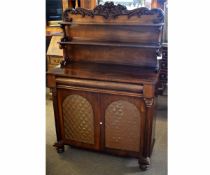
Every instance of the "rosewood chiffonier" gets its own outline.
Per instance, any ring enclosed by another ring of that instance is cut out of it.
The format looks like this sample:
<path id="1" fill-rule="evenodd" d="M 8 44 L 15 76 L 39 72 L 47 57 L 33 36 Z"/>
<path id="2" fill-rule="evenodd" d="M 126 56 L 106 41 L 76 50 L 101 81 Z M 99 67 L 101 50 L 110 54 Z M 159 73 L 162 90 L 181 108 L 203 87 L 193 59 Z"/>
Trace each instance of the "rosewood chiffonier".
<path id="1" fill-rule="evenodd" d="M 59 153 L 64 151 L 64 145 L 70 145 L 80 148 L 115 154 L 115 155 L 135 157 L 137 158 L 141 169 L 146 170 L 150 163 L 150 159 L 154 143 L 155 119 L 157 97 L 156 93 L 159 75 L 157 57 L 161 48 L 161 38 L 163 26 L 164 15 L 161 9 L 148 9 L 143 7 L 132 10 L 127 10 L 123 5 L 115 5 L 111 2 L 108 2 L 103 5 L 100 5 L 91 10 L 81 8 L 65 10 L 61 24 L 64 35 L 59 44 L 63 51 L 64 61 L 61 62 L 61 67 L 50 70 L 47 74 L 48 87 L 52 88 L 57 140 L 55 146 Z"/>

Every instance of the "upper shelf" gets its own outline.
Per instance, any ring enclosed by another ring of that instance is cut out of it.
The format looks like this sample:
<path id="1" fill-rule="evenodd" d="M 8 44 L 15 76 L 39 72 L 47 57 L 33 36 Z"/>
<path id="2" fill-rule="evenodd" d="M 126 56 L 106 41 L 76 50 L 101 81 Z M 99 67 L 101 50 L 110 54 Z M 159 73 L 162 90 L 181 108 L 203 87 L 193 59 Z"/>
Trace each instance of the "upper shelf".
<path id="1" fill-rule="evenodd" d="M 88 41 L 76 41 L 72 40 L 74 41 L 62 42 L 58 42 L 59 44 L 76 45 L 87 45 L 98 46 L 102 46 L 119 47 L 126 47 L 143 48 L 154 48 L 158 49 L 161 48 L 161 44 L 157 43 L 141 43 L 143 44 L 137 43 L 125 43 L 109 42 L 104 42 Z"/>
<path id="2" fill-rule="evenodd" d="M 64 25 L 97 25 L 104 26 L 102 25 L 111 26 L 122 26 L 120 25 L 127 26 L 143 26 L 148 27 L 146 26 L 151 27 L 149 26 L 154 27 L 159 27 L 164 25 L 164 23 L 152 24 L 146 24 L 130 23 L 110 23 L 106 22 L 102 23 L 98 23 L 94 22 L 96 23 L 91 22 L 93 23 L 89 22 L 69 22 L 61 21 L 63 22 L 59 22 L 59 24 Z"/>

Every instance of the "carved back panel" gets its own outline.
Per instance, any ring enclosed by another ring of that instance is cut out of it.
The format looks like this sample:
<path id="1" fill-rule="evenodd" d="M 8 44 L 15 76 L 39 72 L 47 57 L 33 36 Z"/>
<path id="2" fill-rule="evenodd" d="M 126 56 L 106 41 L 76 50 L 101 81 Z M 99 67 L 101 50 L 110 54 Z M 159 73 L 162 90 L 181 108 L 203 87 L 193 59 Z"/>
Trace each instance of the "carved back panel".
<path id="1" fill-rule="evenodd" d="M 116 23 L 83 23 L 85 24 L 75 22 L 70 25 L 72 26 L 67 27 L 66 30 L 67 36 L 73 40 L 74 41 L 91 41 L 110 42 L 114 42 L 133 43 L 140 43 L 138 44 L 147 43 L 156 43 L 161 42 L 161 34 L 162 26 L 160 25 L 142 25 L 138 23 L 134 24 L 118 23 L 118 19 L 115 19 Z M 126 21 L 128 20 L 130 19 L 126 19 Z M 102 18 L 104 17 L 99 17 Z"/>
<path id="2" fill-rule="evenodd" d="M 164 21 L 164 15 L 161 9 L 154 9 L 150 10 L 144 7 L 132 10 L 127 10 L 125 6 L 119 5 L 115 5 L 111 2 L 107 2 L 103 5 L 98 5 L 94 10 L 89 10 L 81 8 L 73 9 L 67 9 L 64 13 L 64 20 L 61 24 L 64 31 L 64 37 L 60 43 L 62 48 L 64 48 L 64 56 L 72 61 L 79 62 L 90 62 L 101 63 L 116 64 L 140 66 L 153 67 L 153 68 L 157 66 L 157 53 L 161 45 L 161 38 Z"/>

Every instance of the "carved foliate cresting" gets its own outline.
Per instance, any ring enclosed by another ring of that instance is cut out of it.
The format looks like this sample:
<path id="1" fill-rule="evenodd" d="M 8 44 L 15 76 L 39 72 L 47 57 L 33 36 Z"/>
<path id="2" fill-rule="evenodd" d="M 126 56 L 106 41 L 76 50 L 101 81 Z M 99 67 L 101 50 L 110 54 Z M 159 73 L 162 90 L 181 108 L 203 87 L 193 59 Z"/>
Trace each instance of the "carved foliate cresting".
<path id="1" fill-rule="evenodd" d="M 106 19 L 111 18 L 115 18 L 122 15 L 127 15 L 128 17 L 129 18 L 133 16 L 137 16 L 140 17 L 144 15 L 157 15 L 157 18 L 153 20 L 153 23 L 163 23 L 164 21 L 164 14 L 162 10 L 160 9 L 151 9 L 151 10 L 145 7 L 138 8 L 133 10 L 126 10 L 128 9 L 124 6 L 119 4 L 115 6 L 113 2 L 107 2 L 103 5 L 99 5 L 92 10 L 85 9 L 80 7 L 75 9 L 68 9 L 64 11 L 64 21 L 71 22 L 73 18 L 69 18 L 69 13 L 73 15 L 82 15 L 83 17 L 88 16 L 94 17 L 95 16 L 102 16 Z"/>

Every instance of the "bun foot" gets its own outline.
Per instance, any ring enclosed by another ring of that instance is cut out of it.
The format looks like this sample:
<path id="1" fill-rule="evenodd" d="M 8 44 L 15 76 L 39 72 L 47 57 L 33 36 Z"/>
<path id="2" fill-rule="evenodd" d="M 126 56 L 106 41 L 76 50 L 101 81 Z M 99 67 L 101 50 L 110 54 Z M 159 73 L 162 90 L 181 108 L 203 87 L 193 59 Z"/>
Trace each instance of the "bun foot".
<path id="1" fill-rule="evenodd" d="M 145 170 L 149 169 L 149 165 L 141 164 L 140 163 L 139 168 L 143 171 L 147 171 Z"/>
<path id="2" fill-rule="evenodd" d="M 56 147 L 57 153 L 63 153 L 64 151 L 64 144 L 62 142 L 58 142 L 56 143 L 52 146 Z"/>
<path id="3" fill-rule="evenodd" d="M 149 157 L 143 158 L 145 157 L 141 157 L 140 159 L 139 157 L 139 168 L 143 171 L 147 171 L 145 170 L 149 169 L 150 163 L 150 158 Z"/>
<path id="4" fill-rule="evenodd" d="M 57 149 L 57 153 L 63 153 L 64 151 L 64 147 L 59 147 L 61 148 L 55 148 Z"/>

